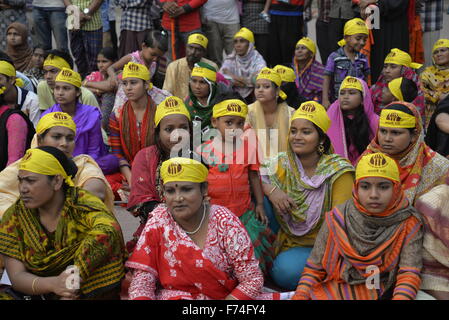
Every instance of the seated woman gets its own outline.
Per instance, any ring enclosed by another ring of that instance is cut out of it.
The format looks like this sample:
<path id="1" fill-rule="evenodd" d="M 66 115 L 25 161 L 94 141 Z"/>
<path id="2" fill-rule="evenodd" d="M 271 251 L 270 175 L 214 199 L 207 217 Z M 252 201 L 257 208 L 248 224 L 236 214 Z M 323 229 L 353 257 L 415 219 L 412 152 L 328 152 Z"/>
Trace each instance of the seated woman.
<path id="1" fill-rule="evenodd" d="M 425 224 L 423 244 L 423 268 L 421 272 L 421 289 L 435 298 L 441 300 L 449 300 L 449 280 L 447 276 L 449 269 L 448 261 L 449 243 L 448 225 L 449 213 L 449 176 L 446 176 L 445 183 L 435 187 L 417 199 L 415 206 L 422 215 L 424 219 Z"/>
<path id="2" fill-rule="evenodd" d="M 87 76 L 83 82 L 83 86 L 93 92 L 99 102 L 102 116 L 102 128 L 107 132 L 109 132 L 109 118 L 114 105 L 116 88 L 110 84 L 109 75 L 107 71 L 109 67 L 117 61 L 117 53 L 111 47 L 106 47 L 101 49 L 97 56 L 97 63 L 98 71 L 93 72 Z"/>
<path id="3" fill-rule="evenodd" d="M 95 195 L 104 202 L 108 209 L 112 212 L 114 211 L 113 195 L 112 191 L 103 173 L 96 162 L 90 156 L 83 154 L 73 157 L 73 151 L 75 147 L 76 126 L 72 119 L 68 114 L 61 112 L 54 112 L 43 116 L 36 127 L 37 145 L 39 147 L 49 146 L 59 148 L 70 159 L 74 161 L 78 169 L 76 174 L 73 178 L 74 185 L 84 189 Z M 0 172 L 0 220 L 4 213 L 20 197 L 17 177 L 19 169 L 20 160 L 13 163 Z"/>
<path id="4" fill-rule="evenodd" d="M 434 150 L 444 157 L 449 157 L 449 95 L 442 100 L 437 104 L 437 108 L 433 114 L 430 120 L 427 130 L 426 134 L 425 139 L 426 144 L 433 150 Z"/>
<path id="5" fill-rule="evenodd" d="M 219 71 L 223 74 L 232 78 L 232 84 L 234 88 L 245 100 L 247 104 L 254 102 L 254 96 L 252 95 L 255 84 L 255 78 L 262 69 L 267 66 L 265 60 L 255 48 L 254 44 L 255 42 L 253 32 L 246 28 L 241 28 L 234 36 L 234 49 L 232 53 L 226 57 Z"/>
<path id="6" fill-rule="evenodd" d="M 128 99 L 117 111 L 111 114 L 109 125 L 110 129 L 109 144 L 112 150 L 111 151 L 119 160 L 120 172 L 106 176 L 114 192 L 120 194 L 119 189 L 128 192 L 131 181 L 131 170 L 132 164 L 137 153 L 142 149 L 155 144 L 154 129 L 154 118 L 156 109 L 156 105 L 152 97 L 148 94 L 148 90 L 151 85 L 150 78 L 150 73 L 146 66 L 132 62 L 126 64 L 123 70 L 123 83 L 125 92 Z M 127 203 L 126 194 L 122 194 L 121 198 Z"/>
<path id="7" fill-rule="evenodd" d="M 353 167 L 347 160 L 336 154 L 331 154 L 331 143 L 326 133 L 330 125 L 330 120 L 323 106 L 313 101 L 302 104 L 292 117 L 289 128 L 288 143 L 288 149 L 268 161 L 264 166 L 266 170 L 262 177 L 264 192 L 274 207 L 274 216 L 280 225 L 277 236 L 276 258 L 273 263 L 271 275 L 276 284 L 289 290 L 295 290 L 306 261 L 315 242 L 315 239 L 324 220 L 324 214 L 336 205 L 350 199 L 353 182 Z M 273 214 L 267 211 L 269 218 Z"/>
<path id="8" fill-rule="evenodd" d="M 76 72 L 70 69 L 63 68 L 56 77 L 55 81 L 54 94 L 57 103 L 55 105 L 43 112 L 42 116 L 54 112 L 64 112 L 70 115 L 75 123 L 77 128 L 77 133 L 73 155 L 86 154 L 91 156 L 99 165 L 105 174 L 109 174 L 118 171 L 118 162 L 116 158 L 108 152 L 106 145 L 104 144 L 101 129 L 101 113 L 98 107 L 83 104 L 79 102 L 81 82 L 81 76 Z"/>
<path id="9" fill-rule="evenodd" d="M 120 227 L 114 216 L 100 200 L 85 190 L 75 187 L 71 177 L 75 176 L 77 168 L 73 161 L 69 160 L 62 151 L 53 147 L 41 147 L 29 150 L 20 162 L 18 174 L 20 197 L 5 213 L 0 223 L 0 252 L 5 261 L 6 270 L 13 286 L 1 294 L 1 298 L 23 298 L 30 296 L 40 299 L 109 299 L 118 298 L 120 283 L 124 275 L 124 246 L 122 233 Z M 73 289 L 78 284 L 79 290 Z M 72 283 L 73 287 L 66 284 Z"/>
<path id="10" fill-rule="evenodd" d="M 189 95 L 185 101 L 187 107 L 194 122 L 194 127 L 199 121 L 201 125 L 201 131 L 205 133 L 212 128 L 211 123 L 212 110 L 214 105 L 218 102 L 222 95 L 232 92 L 232 90 L 222 83 L 217 81 L 217 73 L 213 66 L 201 61 L 196 64 L 192 71 L 189 86 Z"/>
<path id="11" fill-rule="evenodd" d="M 17 71 L 22 72 L 26 71 L 30 67 L 33 51 L 28 44 L 28 38 L 29 34 L 28 31 L 27 26 L 19 22 L 12 22 L 8 27 L 6 31 L 6 37 L 7 43 L 6 52 L 13 61 L 15 67 Z"/>
<path id="12" fill-rule="evenodd" d="M 354 166 L 360 156 L 364 151 L 376 134 L 378 127 L 378 115 L 374 113 L 374 109 L 369 88 L 365 81 L 358 78 L 347 76 L 341 84 L 338 98 L 329 108 L 327 112 L 331 121 L 331 125 L 328 132 L 335 153 L 350 160 Z"/>
<path id="13" fill-rule="evenodd" d="M 255 95 L 257 100 L 252 104 L 248 106 L 248 114 L 246 120 L 245 129 L 251 128 L 255 131 L 263 149 L 265 158 L 274 156 L 280 152 L 285 152 L 287 149 L 287 144 L 288 129 L 291 115 L 296 111 L 285 103 L 286 95 L 280 88 L 282 81 L 281 76 L 276 72 L 268 68 L 264 68 L 258 75 L 256 80 Z"/>
<path id="14" fill-rule="evenodd" d="M 287 96 L 286 103 L 290 106 L 296 110 L 302 103 L 309 100 L 299 94 L 295 82 L 296 76 L 294 71 L 292 68 L 282 65 L 278 65 L 273 68 L 274 71 L 278 73 L 281 77 L 282 82 L 280 88 Z"/>
<path id="15" fill-rule="evenodd" d="M 413 104 L 402 102 L 394 102 L 385 108 L 381 112 L 378 131 L 375 137 L 367 148 L 366 153 L 383 152 L 398 161 L 402 185 L 411 204 L 414 204 L 418 197 L 435 186 L 444 183 L 444 178 L 449 168 L 449 160 L 445 158 L 427 146 L 424 140 L 422 121 L 418 111 Z"/>
<path id="16" fill-rule="evenodd" d="M 396 161 L 380 152 L 361 157 L 356 169 L 356 178 L 352 199 L 335 207 L 331 211 L 326 213 L 325 220 L 321 228 L 312 251 L 300 280 L 293 300 L 414 300 L 420 287 L 420 271 L 422 267 L 422 252 L 423 230 L 420 214 L 410 204 L 401 187 L 400 173 Z"/>
<path id="17" fill-rule="evenodd" d="M 154 132 L 155 145 L 144 148 L 137 153 L 134 160 L 131 172 L 131 188 L 127 210 L 136 216 L 140 217 L 141 224 L 133 236 L 133 240 L 127 243 L 127 249 L 131 253 L 136 243 L 151 212 L 163 200 L 162 189 L 162 184 L 160 178 L 160 169 L 162 162 L 167 160 L 180 152 L 185 152 L 184 156 L 191 156 L 190 150 L 190 138 L 192 130 L 191 116 L 181 99 L 173 96 L 167 98 L 157 107 L 154 122 L 155 127 Z"/>
<path id="18" fill-rule="evenodd" d="M 406 78 L 401 77 L 390 81 L 387 86 L 383 87 L 382 98 L 382 105 L 386 106 L 387 105 L 395 101 L 399 101 L 412 103 L 416 98 L 418 94 L 418 89 L 415 82 Z"/>
<path id="19" fill-rule="evenodd" d="M 307 100 L 315 100 L 321 102 L 322 96 L 322 88 L 324 80 L 324 72 L 325 66 L 316 60 L 316 45 L 310 38 L 304 37 L 298 41 L 296 45 L 292 66 L 294 69 L 296 77 L 295 83 L 299 94 Z"/>
<path id="20" fill-rule="evenodd" d="M 250 238 L 239 219 L 225 207 L 207 204 L 207 168 L 197 161 L 184 158 L 172 158 L 162 163 L 160 171 L 165 202 L 154 209 L 137 244 L 136 248 L 126 263 L 127 268 L 135 269 L 129 290 L 130 300 L 168 300 L 191 299 L 238 300 L 279 298 L 279 294 L 261 294 L 264 280 L 254 253 Z"/>
<path id="21" fill-rule="evenodd" d="M 426 116 L 427 126 L 436 108 L 437 104 L 449 94 L 449 39 L 440 39 L 435 44 L 432 51 L 433 53 L 433 65 L 426 68 L 420 75 L 421 83 L 421 89 L 424 93 L 426 108 Z"/>
<path id="22" fill-rule="evenodd" d="M 387 86 L 389 82 L 397 78 L 402 77 L 414 81 L 418 88 L 418 95 L 412 103 L 416 106 L 422 118 L 424 117 L 425 106 L 424 101 L 424 95 L 420 88 L 421 86 L 418 74 L 412 69 L 419 69 L 422 65 L 417 63 L 413 63 L 409 54 L 398 49 L 392 49 L 385 59 L 384 63 L 384 67 L 381 74 L 378 78 L 376 83 L 371 88 L 371 93 L 374 106 L 374 110 L 376 114 L 380 114 L 381 110 L 385 107 L 382 103 L 383 88 Z"/>

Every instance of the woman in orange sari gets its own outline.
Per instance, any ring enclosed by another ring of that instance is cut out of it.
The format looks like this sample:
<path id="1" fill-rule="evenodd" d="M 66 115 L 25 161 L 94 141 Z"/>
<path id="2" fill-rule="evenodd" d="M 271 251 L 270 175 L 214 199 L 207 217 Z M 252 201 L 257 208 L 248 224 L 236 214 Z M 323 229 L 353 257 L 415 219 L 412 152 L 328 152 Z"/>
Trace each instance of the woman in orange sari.
<path id="1" fill-rule="evenodd" d="M 294 300 L 375 300 L 381 299 L 415 300 L 420 284 L 420 272 L 422 265 L 422 242 L 423 232 L 419 213 L 410 204 L 401 187 L 399 168 L 393 159 L 381 153 L 376 153 L 363 156 L 356 167 L 356 179 L 353 191 L 353 198 L 327 212 L 325 221 L 319 233 L 295 293 Z"/>

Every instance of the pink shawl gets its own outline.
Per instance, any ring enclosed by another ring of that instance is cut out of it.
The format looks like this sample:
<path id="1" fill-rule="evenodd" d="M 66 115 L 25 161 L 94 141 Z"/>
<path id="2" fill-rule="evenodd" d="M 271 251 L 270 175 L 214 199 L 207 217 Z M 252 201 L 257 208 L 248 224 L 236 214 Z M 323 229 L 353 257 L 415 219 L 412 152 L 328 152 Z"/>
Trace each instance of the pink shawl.
<path id="1" fill-rule="evenodd" d="M 339 100 L 337 99 L 328 109 L 327 113 L 331 121 L 331 125 L 327 133 L 331 141 L 335 153 L 350 160 L 353 165 L 355 165 L 360 155 L 354 144 L 351 144 L 348 148 L 346 141 L 343 113 L 340 108 Z M 375 137 L 378 127 L 379 116 L 375 113 L 370 91 L 368 86 L 365 81 L 359 79 L 363 86 L 363 104 L 365 115 L 367 116 L 370 128 L 370 133 L 369 137 L 370 141 Z"/>

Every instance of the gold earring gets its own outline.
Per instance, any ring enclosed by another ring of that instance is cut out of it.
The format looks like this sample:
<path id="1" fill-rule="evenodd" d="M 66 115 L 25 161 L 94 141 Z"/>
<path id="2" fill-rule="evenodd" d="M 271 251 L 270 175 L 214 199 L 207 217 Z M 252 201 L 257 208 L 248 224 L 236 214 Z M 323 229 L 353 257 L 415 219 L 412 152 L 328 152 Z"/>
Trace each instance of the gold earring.
<path id="1" fill-rule="evenodd" d="M 323 155 L 325 150 L 324 147 L 323 143 L 320 143 L 318 147 L 318 153 L 321 155 Z"/>

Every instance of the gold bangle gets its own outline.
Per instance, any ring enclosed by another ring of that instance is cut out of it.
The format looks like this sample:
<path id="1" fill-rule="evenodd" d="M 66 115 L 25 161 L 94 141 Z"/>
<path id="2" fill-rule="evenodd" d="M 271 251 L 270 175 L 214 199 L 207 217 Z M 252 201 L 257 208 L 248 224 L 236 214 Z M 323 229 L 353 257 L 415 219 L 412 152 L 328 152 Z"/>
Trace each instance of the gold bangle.
<path id="1" fill-rule="evenodd" d="M 274 191 L 277 187 L 278 186 L 274 186 L 272 190 L 268 193 L 268 196 L 270 196 Z"/>
<path id="2" fill-rule="evenodd" d="M 32 287 L 33 295 L 35 292 L 35 285 L 36 281 L 40 278 L 39 277 L 35 277 L 35 278 L 32 283 Z"/>

